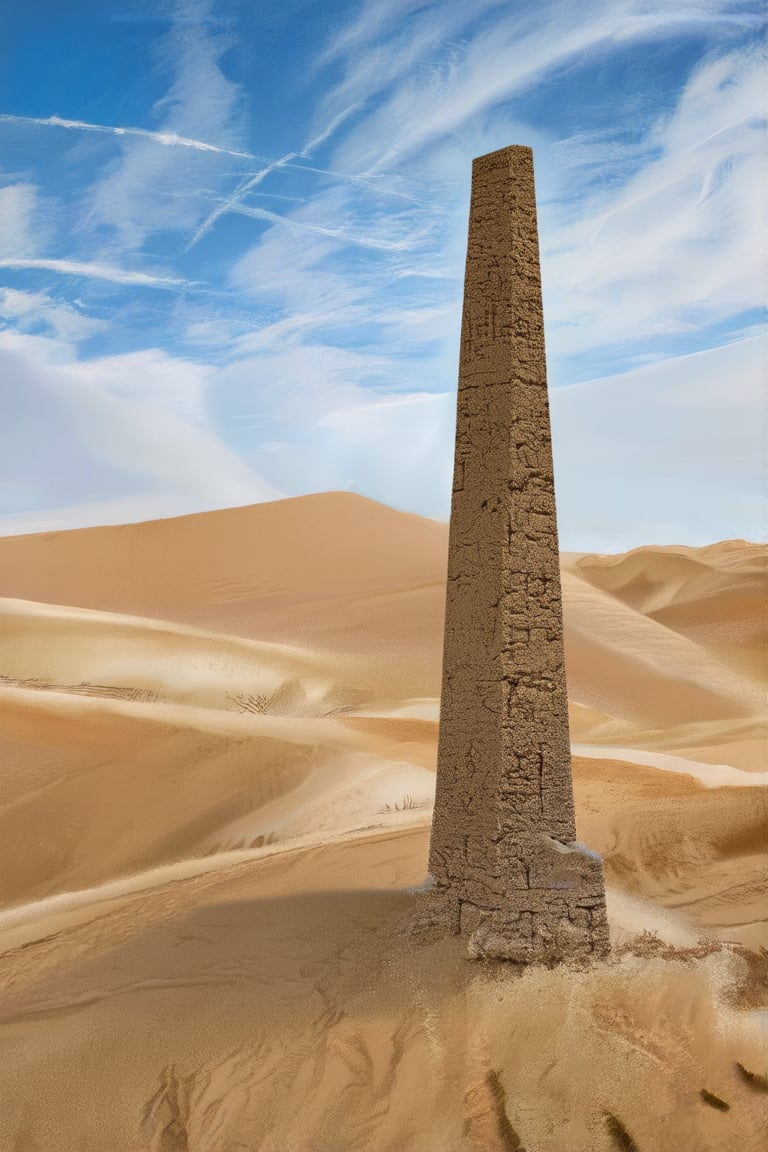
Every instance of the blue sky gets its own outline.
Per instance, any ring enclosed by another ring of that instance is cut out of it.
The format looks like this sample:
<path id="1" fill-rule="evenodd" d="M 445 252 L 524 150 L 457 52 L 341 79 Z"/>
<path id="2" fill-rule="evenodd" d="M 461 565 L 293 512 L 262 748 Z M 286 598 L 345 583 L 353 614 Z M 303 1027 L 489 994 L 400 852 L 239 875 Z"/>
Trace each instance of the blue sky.
<path id="1" fill-rule="evenodd" d="M 766 338 L 761 326 L 765 296 L 766 82 L 760 35 L 763 4 L 752 0 L 472 0 L 286 0 L 259 4 L 242 0 L 29 1 L 5 9 L 0 94 L 0 534 L 140 520 L 332 489 L 351 490 L 408 511 L 445 518 L 449 511 L 460 315 L 471 159 L 512 142 L 534 147 L 561 541 L 564 549 L 616 551 L 646 543 L 704 543 L 727 537 L 762 538 L 766 522 Z"/>

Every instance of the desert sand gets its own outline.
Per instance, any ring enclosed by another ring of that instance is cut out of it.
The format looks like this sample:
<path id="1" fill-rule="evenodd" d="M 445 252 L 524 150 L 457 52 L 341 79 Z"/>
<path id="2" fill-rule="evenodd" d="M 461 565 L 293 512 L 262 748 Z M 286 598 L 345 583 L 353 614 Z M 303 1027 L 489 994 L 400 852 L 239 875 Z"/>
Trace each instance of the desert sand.
<path id="1" fill-rule="evenodd" d="M 409 932 L 409 915 L 425 877 L 434 786 L 448 527 L 347 493 L 330 493 L 150 523 L 0 539 L 0 1149 L 4 1152 L 458 1152 L 473 1149 L 567 1152 L 756 1149 L 763 1147 L 766 1093 L 768 798 L 765 686 L 768 670 L 765 600 L 768 549 L 739 540 L 695 548 L 648 546 L 620 556 L 561 556 L 578 838 L 604 856 L 613 955 L 589 970 L 470 963 L 460 940 L 423 939 Z"/>

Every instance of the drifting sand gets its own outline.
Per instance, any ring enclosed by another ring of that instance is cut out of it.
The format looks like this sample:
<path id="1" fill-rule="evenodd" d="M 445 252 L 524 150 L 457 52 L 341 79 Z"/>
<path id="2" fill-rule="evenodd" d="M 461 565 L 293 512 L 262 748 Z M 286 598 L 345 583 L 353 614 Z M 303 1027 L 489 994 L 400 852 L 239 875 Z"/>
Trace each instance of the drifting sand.
<path id="1" fill-rule="evenodd" d="M 24 1067 L 24 1079 L 0 1118 L 0 1136 L 10 1148 L 149 1149 L 498 1149 L 512 1149 L 488 1074 L 496 1073 L 506 1098 L 505 1119 L 531 1149 L 610 1149 L 603 1113 L 619 1115 L 641 1148 L 721 1149 L 729 1143 L 748 1152 L 759 1149 L 763 1097 L 744 1082 L 736 1063 L 750 1071 L 761 1066 L 760 1039 L 749 1013 L 726 1002 L 728 982 L 745 978 L 746 964 L 738 955 L 716 954 L 698 960 L 627 957 L 587 972 L 527 970 L 468 964 L 458 941 L 416 944 L 398 933 L 411 896 L 391 890 L 423 875 L 428 837 L 414 830 L 279 855 L 197 877 L 158 884 L 79 925 L 3 958 L 3 1069 Z M 715 1112 L 700 1099 L 702 1087 L 731 1104 L 729 1113 Z"/>
<path id="2" fill-rule="evenodd" d="M 765 592 L 766 548 L 735 541 L 700 549 L 642 548 L 621 557 L 562 557 L 578 837 L 605 856 L 614 958 L 589 972 L 524 972 L 468 964 L 458 941 L 418 941 L 403 933 L 403 920 L 425 875 L 436 759 L 447 527 L 346 494 L 332 493 L 146 524 L 0 539 L 0 1054 L 0 1150 L 50 1152 L 327 1152 L 349 1149 L 422 1152 L 517 1148 L 516 1131 L 529 1152 L 589 1152 L 618 1147 L 603 1114 L 619 1115 L 640 1149 L 758 1149 L 765 1097 L 736 1065 L 763 1074 L 766 1054 L 756 1031 L 766 926 Z M 728 1111 L 704 1102 L 702 1088 L 731 1103 Z"/>

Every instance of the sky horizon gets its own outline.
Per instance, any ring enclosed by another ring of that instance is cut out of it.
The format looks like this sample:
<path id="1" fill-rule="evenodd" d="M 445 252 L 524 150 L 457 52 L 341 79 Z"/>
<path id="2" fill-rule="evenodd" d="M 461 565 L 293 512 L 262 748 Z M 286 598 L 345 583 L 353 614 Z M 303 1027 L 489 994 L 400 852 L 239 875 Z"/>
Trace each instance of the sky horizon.
<path id="1" fill-rule="evenodd" d="M 765 328 L 766 80 L 760 1 L 704 0 L 691 7 L 669 0 L 589 0 L 576 8 L 562 0 L 441 0 L 293 0 L 256 7 L 239 0 L 74 0 L 65 7 L 32 0 L 1 16 L 6 54 L 0 80 L 0 535 L 138 521 L 332 490 L 349 490 L 405 511 L 446 519 L 450 501 L 461 304 L 472 157 L 512 143 L 534 151 L 560 543 L 563 550 L 617 552 L 645 544 L 707 544 L 724 538 L 767 539 L 768 345 Z"/>

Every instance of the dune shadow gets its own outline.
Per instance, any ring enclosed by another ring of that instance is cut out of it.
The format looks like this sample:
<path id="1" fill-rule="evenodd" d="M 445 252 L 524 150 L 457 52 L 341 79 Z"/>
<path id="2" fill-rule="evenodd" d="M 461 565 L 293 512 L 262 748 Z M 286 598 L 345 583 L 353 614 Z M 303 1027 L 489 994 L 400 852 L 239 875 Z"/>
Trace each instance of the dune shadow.
<path id="1" fill-rule="evenodd" d="M 204 988 L 209 1007 L 217 1000 L 247 1002 L 258 1010 L 261 1027 L 288 1027 L 301 1020 L 306 1000 L 318 995 L 326 1007 L 341 1011 L 354 999 L 356 1013 L 381 1012 L 389 1001 L 402 1007 L 404 986 L 423 983 L 423 992 L 430 1000 L 458 986 L 465 968 L 463 947 L 452 938 L 431 944 L 415 939 L 408 930 L 408 918 L 419 897 L 408 890 L 327 891 L 212 903 L 190 908 L 170 918 L 135 924 L 129 935 L 123 922 L 112 941 L 103 930 L 96 950 L 77 948 L 41 978 L 25 980 L 26 989 L 5 999 L 0 1024 L 79 1011 L 107 1001 L 163 991 L 166 996 L 183 998 L 187 990 Z M 27 948 L 30 972 L 34 972 L 36 944 Z M 444 971 L 438 982 L 431 975 L 437 962 Z"/>

